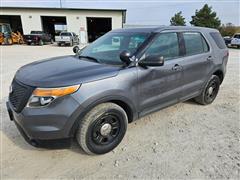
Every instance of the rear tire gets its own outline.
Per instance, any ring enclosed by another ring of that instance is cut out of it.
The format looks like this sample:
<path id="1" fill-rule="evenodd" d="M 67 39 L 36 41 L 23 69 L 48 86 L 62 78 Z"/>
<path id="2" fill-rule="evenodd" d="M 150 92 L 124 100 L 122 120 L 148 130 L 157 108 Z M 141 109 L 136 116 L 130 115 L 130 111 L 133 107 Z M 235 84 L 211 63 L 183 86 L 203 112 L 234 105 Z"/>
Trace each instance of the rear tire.
<path id="1" fill-rule="evenodd" d="M 18 44 L 23 44 L 24 43 L 22 39 L 19 39 Z"/>
<path id="2" fill-rule="evenodd" d="M 219 77 L 215 75 L 212 75 L 211 77 L 205 86 L 202 92 L 198 97 L 194 98 L 195 101 L 200 104 L 204 105 L 211 104 L 215 99 L 218 93 L 219 89 L 221 83 Z"/>
<path id="3" fill-rule="evenodd" d="M 4 44 L 7 45 L 12 45 L 13 43 L 12 39 L 9 37 L 4 39 Z"/>
<path id="4" fill-rule="evenodd" d="M 39 46 L 43 46 L 43 44 L 44 44 L 42 40 L 40 38 L 39 42 Z"/>
<path id="5" fill-rule="evenodd" d="M 128 119 L 126 112 L 122 108 L 116 104 L 112 103 L 104 103 L 98 105 L 85 115 L 85 116 L 81 121 L 78 128 L 76 136 L 78 143 L 84 151 L 88 154 L 103 154 L 109 152 L 113 149 L 120 143 L 124 136 L 127 129 Z"/>

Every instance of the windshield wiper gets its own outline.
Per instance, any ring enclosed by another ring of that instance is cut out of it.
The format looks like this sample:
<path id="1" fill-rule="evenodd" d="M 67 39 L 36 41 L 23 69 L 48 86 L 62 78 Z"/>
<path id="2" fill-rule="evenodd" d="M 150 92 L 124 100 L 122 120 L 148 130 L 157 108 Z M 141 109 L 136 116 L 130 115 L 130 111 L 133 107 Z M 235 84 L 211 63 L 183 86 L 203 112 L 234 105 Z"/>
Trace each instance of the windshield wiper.
<path id="1" fill-rule="evenodd" d="M 80 54 L 79 58 L 84 58 L 92 60 L 98 63 L 99 63 L 99 60 L 93 57 L 89 56 L 81 56 Z"/>

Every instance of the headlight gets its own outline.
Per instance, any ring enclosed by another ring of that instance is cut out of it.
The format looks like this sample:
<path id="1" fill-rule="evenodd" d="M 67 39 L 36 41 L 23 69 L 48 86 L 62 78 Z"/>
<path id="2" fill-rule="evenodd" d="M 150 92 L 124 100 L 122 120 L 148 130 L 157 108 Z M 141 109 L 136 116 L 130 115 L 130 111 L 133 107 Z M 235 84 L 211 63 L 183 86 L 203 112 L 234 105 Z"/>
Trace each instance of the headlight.
<path id="1" fill-rule="evenodd" d="M 72 86 L 65 87 L 53 88 L 36 88 L 33 92 L 31 98 L 30 98 L 27 106 L 30 107 L 38 107 L 45 106 L 49 104 L 57 98 L 63 96 L 71 94 L 75 92 L 79 89 L 80 85 L 76 85 Z"/>

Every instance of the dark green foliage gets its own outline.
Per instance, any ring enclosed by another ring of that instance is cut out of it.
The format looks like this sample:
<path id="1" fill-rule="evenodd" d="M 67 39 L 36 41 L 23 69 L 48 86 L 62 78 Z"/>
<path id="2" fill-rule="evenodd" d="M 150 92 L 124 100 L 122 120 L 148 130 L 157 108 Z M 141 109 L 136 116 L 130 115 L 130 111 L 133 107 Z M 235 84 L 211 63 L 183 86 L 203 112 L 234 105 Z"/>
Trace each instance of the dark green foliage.
<path id="1" fill-rule="evenodd" d="M 182 15 L 182 12 L 181 11 L 177 13 L 171 18 L 170 22 L 172 26 L 185 26 L 186 24 L 185 19 Z"/>
<path id="2" fill-rule="evenodd" d="M 205 4 L 202 9 L 196 11 L 194 16 L 192 16 L 192 21 L 190 21 L 190 25 L 191 24 L 195 26 L 199 26 L 204 27 L 214 28 L 218 29 L 220 27 L 221 23 L 221 22 L 217 16 L 216 12 L 212 11 L 212 7 L 211 7 L 206 4 Z"/>

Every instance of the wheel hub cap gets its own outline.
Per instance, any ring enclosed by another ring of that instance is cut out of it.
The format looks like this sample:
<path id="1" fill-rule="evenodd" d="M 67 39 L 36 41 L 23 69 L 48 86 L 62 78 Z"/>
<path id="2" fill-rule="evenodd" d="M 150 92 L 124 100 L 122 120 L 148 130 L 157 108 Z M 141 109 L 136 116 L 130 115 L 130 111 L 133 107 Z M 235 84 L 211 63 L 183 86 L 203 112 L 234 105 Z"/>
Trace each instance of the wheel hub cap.
<path id="1" fill-rule="evenodd" d="M 103 125 L 102 126 L 100 130 L 100 132 L 102 136 L 106 136 L 111 132 L 112 128 L 111 124 L 107 123 Z"/>
<path id="2" fill-rule="evenodd" d="M 210 96 L 213 92 L 213 87 L 209 87 L 208 92 L 208 93 Z"/>

